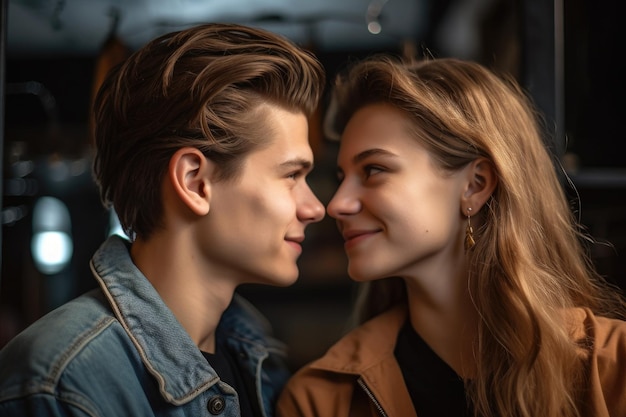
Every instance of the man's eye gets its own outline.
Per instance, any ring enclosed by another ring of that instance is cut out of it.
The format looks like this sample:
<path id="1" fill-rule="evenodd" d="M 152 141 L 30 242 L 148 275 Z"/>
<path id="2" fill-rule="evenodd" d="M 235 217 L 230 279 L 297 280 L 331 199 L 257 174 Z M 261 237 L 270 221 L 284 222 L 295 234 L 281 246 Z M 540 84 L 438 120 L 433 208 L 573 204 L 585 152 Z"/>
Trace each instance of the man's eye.
<path id="1" fill-rule="evenodd" d="M 289 173 L 287 176 L 288 178 L 296 180 L 297 179 L 303 175 L 304 174 L 300 171 L 296 171 Z"/>

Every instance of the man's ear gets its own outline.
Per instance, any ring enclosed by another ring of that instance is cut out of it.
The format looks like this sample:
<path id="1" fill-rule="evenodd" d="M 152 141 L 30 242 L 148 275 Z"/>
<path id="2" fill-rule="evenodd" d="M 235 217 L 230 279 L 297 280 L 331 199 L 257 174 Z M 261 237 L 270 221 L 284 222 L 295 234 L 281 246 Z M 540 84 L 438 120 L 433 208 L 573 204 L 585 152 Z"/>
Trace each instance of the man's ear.
<path id="1" fill-rule="evenodd" d="M 482 157 L 475 160 L 467 167 L 468 183 L 463 195 L 461 209 L 464 216 L 468 216 L 468 208 L 472 214 L 478 213 L 491 196 L 495 189 L 498 182 L 498 178 L 492 162 L 486 158 Z"/>
<path id="2" fill-rule="evenodd" d="M 168 170 L 168 176 L 175 195 L 195 214 L 200 216 L 205 215 L 209 212 L 211 192 L 210 175 L 214 165 L 197 149 L 192 147 L 185 147 L 178 150 L 170 159 Z"/>

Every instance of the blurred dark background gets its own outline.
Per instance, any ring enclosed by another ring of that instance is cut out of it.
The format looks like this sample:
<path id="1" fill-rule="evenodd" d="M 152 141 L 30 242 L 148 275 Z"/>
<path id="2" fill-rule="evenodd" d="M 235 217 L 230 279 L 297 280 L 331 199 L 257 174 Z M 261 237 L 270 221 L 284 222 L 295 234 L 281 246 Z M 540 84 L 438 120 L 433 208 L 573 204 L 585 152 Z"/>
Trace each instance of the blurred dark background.
<path id="1" fill-rule="evenodd" d="M 601 273 L 622 289 L 626 289 L 626 182 L 625 133 L 621 125 L 624 111 L 625 77 L 617 0 L 348 0 L 340 1 L 326 0 L 2 0 L 0 52 L 2 160 L 2 245 L 0 287 L 0 348 L 16 333 L 49 310 L 95 286 L 88 265 L 90 257 L 108 234 L 116 232 L 113 216 L 102 208 L 91 175 L 92 150 L 89 132 L 89 103 L 106 70 L 155 36 L 202 22 L 215 21 L 244 23 L 279 32 L 314 51 L 326 67 L 330 78 L 350 61 L 378 52 L 467 58 L 515 75 L 531 94 L 551 126 L 545 137 L 568 175 L 562 177 L 574 211 L 598 242 L 589 249 Z M 240 290 L 273 321 L 277 335 L 290 345 L 294 368 L 318 356 L 343 333 L 353 297 L 353 285 L 345 273 L 346 262 L 335 224 L 329 218 L 309 228 L 304 255 L 300 258 L 301 278 L 290 288 L 245 287 Z M 312 123 L 311 139 L 317 162 L 309 182 L 325 204 L 333 193 L 336 143 L 324 136 L 321 117 Z"/>

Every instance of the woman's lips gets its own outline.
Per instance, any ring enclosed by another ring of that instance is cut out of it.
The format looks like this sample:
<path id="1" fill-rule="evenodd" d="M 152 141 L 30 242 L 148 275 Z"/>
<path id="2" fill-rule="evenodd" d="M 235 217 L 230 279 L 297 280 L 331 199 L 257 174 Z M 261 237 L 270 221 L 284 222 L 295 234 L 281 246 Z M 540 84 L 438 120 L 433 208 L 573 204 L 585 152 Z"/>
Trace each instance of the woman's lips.
<path id="1" fill-rule="evenodd" d="M 378 233 L 380 230 L 350 230 L 344 232 L 343 235 L 345 241 L 344 246 L 345 250 L 350 249 L 359 244 Z"/>

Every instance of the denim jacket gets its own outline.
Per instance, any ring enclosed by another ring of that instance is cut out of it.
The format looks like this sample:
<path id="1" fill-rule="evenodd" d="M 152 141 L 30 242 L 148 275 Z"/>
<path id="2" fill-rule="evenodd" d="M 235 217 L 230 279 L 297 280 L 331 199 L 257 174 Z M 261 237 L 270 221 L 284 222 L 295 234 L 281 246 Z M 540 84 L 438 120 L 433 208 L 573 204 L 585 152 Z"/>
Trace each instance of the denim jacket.
<path id="1" fill-rule="evenodd" d="M 111 236 L 100 248 L 91 259 L 91 268 L 100 286 L 52 311 L 11 340 L 0 352 L 0 416 L 97 416 L 101 417 L 190 416 L 239 416 L 238 396 L 234 389 L 222 381 L 152 286 L 132 262 L 127 241 L 118 236 Z M 257 399 L 265 417 L 273 417 L 275 400 L 288 376 L 284 346 L 270 336 L 269 326 L 260 313 L 236 294 L 233 301 L 223 315 L 218 330 L 218 338 L 223 338 L 256 381 Z"/>

